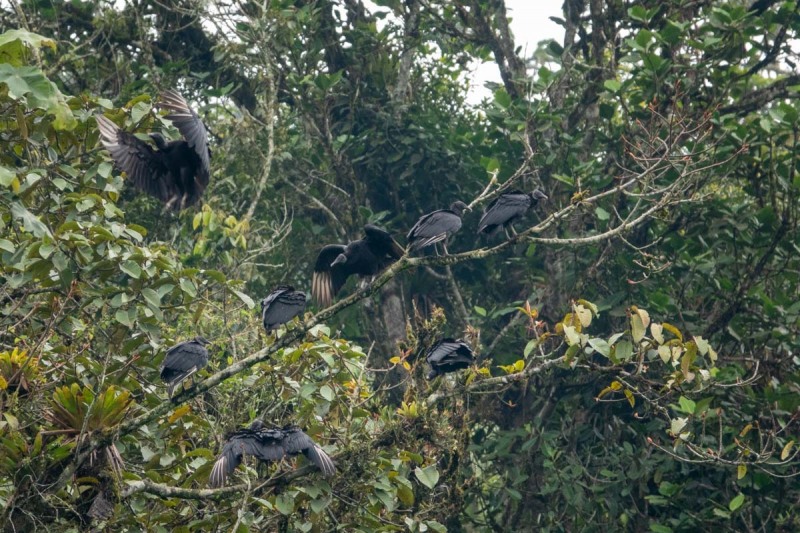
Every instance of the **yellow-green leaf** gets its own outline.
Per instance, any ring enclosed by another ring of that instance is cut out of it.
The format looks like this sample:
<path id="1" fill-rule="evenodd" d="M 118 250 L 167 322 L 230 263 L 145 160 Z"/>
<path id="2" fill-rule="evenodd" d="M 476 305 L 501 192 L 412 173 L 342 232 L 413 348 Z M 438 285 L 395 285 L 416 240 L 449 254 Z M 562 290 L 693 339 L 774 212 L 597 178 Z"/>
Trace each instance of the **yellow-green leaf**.
<path id="1" fill-rule="evenodd" d="M 790 455 L 795 442 L 794 440 L 790 440 L 783 448 L 780 457 L 782 461 L 785 461 Z"/>

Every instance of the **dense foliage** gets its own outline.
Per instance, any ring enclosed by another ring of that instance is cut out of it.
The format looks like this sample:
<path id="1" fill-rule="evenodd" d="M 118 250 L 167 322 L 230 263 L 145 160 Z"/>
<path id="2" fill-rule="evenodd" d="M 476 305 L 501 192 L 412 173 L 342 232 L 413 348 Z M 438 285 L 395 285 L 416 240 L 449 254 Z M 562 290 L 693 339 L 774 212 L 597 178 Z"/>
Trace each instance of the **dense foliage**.
<path id="1" fill-rule="evenodd" d="M 197 2 L 190 0 L 126 3 L 19 0 L 0 6 L 0 412 L 0 520 L 5 530 L 224 531 L 566 531 L 607 529 L 657 532 L 710 530 L 793 531 L 800 529 L 797 445 L 800 414 L 798 215 L 798 2 L 565 0 L 562 42 L 544 42 L 528 57 L 520 56 L 503 0 L 272 0 L 265 2 Z M 330 308 L 315 309 L 270 335 L 261 326 L 256 303 L 279 283 L 309 291 L 312 266 L 322 245 L 358 239 L 366 222 L 385 227 L 400 239 L 420 216 L 459 199 L 473 208 L 448 246 L 452 256 L 406 255 L 365 287 L 351 280 Z M 95 116 L 102 113 L 131 132 L 170 131 L 153 105 L 164 88 L 178 88 L 209 126 L 213 157 L 211 184 L 201 205 L 176 214 L 130 188 L 99 144 Z M 304 459 L 258 468 L 249 461 L 225 488 L 207 489 L 208 475 L 226 434 L 258 417 L 277 425 L 298 424 L 335 459 L 339 473 L 326 479 Z M 167 347 L 198 334 L 212 340 L 210 365 L 169 403 L 157 373 Z M 476 235 L 481 210 L 503 190 L 540 188 L 549 195 L 517 223 L 514 240 Z M 479 356 L 473 368 L 426 382 L 424 352 L 443 336 L 464 338 Z M 469 69 L 478 61 L 494 61 L 503 80 L 478 107 L 467 103 Z"/>

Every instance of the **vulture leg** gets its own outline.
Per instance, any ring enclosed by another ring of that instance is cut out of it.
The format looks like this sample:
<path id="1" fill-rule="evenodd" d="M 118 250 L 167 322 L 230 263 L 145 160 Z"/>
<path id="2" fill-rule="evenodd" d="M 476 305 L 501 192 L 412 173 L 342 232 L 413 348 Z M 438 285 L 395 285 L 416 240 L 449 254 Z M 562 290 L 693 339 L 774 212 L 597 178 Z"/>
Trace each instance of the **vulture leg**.
<path id="1" fill-rule="evenodd" d="M 510 226 L 511 231 L 515 238 L 516 236 L 517 238 L 518 234 L 515 229 L 512 223 Z"/>
<path id="2" fill-rule="evenodd" d="M 506 236 L 507 240 L 510 240 L 511 238 L 508 231 L 508 227 L 504 226 L 503 228 Z"/>
<path id="3" fill-rule="evenodd" d="M 449 253 L 446 246 L 446 239 L 442 241 L 442 247 L 444 251 L 444 255 L 446 256 L 450 254 Z"/>

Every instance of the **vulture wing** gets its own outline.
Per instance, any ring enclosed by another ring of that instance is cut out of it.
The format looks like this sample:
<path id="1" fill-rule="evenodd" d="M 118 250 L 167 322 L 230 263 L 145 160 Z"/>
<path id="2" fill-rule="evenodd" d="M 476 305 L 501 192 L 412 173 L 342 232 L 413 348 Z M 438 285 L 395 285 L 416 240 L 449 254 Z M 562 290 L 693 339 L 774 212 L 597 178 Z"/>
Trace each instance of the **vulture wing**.
<path id="1" fill-rule="evenodd" d="M 393 260 L 399 259 L 406 251 L 393 239 L 390 233 L 379 227 L 369 224 L 364 226 L 364 231 L 368 244 L 378 256 L 387 256 Z M 394 261 L 390 261 L 389 264 Z"/>
<path id="2" fill-rule="evenodd" d="M 173 195 L 178 194 L 174 184 L 174 179 L 164 162 L 162 154 L 152 149 L 149 145 L 132 134 L 121 130 L 115 123 L 99 114 L 96 119 L 99 128 L 101 142 L 109 152 L 119 168 L 126 173 L 131 183 L 137 188 L 164 202 L 168 201 Z"/>
<path id="3" fill-rule="evenodd" d="M 522 215 L 531 205 L 531 201 L 530 196 L 520 191 L 513 191 L 499 195 L 494 201 L 490 203 L 480 221 L 479 226 L 478 233 L 483 233 L 492 234 L 502 226 L 509 223 L 515 218 Z"/>
<path id="4" fill-rule="evenodd" d="M 349 273 L 346 268 L 346 263 L 331 267 L 331 265 L 338 256 L 346 251 L 346 246 L 342 245 L 328 245 L 323 247 L 318 256 L 315 264 L 312 279 L 312 297 L 323 307 L 327 307 L 331 305 L 334 296 L 341 288 L 344 284 Z"/>
<path id="5" fill-rule="evenodd" d="M 201 164 L 198 170 L 198 183 L 201 187 L 200 194 L 209 183 L 210 169 L 210 154 L 206 129 L 201 119 L 188 105 L 184 98 L 177 92 L 173 90 L 168 90 L 161 93 L 160 98 L 160 105 L 170 112 L 165 116 L 174 124 L 186 141 L 194 150 L 200 160 Z"/>
<path id="6" fill-rule="evenodd" d="M 441 340 L 431 347 L 427 354 L 426 359 L 431 366 L 431 371 L 428 375 L 429 380 L 440 374 L 446 373 L 469 367 L 474 362 L 474 355 L 471 349 L 467 344 L 460 340 L 454 340 L 450 338 L 446 338 Z"/>
<path id="7" fill-rule="evenodd" d="M 409 246 L 413 249 L 420 249 L 432 245 L 445 239 L 449 233 L 453 233 L 461 227 L 462 223 L 461 218 L 453 212 L 449 210 L 438 210 L 421 217 L 415 225 L 409 232 L 407 236 Z"/>
<path id="8" fill-rule="evenodd" d="M 285 435 L 283 446 L 284 450 L 287 455 L 295 455 L 302 453 L 327 476 L 333 475 L 336 469 L 332 460 L 323 449 L 316 444 L 309 436 L 296 426 L 291 426 L 283 430 Z"/>
<path id="9" fill-rule="evenodd" d="M 250 455 L 255 457 L 259 457 L 260 451 L 260 446 L 256 432 L 248 429 L 244 429 L 233 433 L 228 439 L 223 448 L 212 469 L 209 479 L 209 487 L 216 488 L 224 486 L 227 478 L 241 463 L 244 455 Z"/>
<path id="10" fill-rule="evenodd" d="M 198 370 L 206 366 L 208 359 L 208 352 L 206 348 L 200 344 L 194 341 L 185 341 L 170 348 L 167 352 L 161 366 L 161 379 L 167 383 L 169 396 L 171 397 L 175 387 Z"/>
<path id="11" fill-rule="evenodd" d="M 288 322 L 304 311 L 306 303 L 306 295 L 302 292 L 297 292 L 291 287 L 284 286 L 276 289 L 262 301 L 262 321 L 264 328 L 268 331 L 275 329 L 280 325 Z"/>

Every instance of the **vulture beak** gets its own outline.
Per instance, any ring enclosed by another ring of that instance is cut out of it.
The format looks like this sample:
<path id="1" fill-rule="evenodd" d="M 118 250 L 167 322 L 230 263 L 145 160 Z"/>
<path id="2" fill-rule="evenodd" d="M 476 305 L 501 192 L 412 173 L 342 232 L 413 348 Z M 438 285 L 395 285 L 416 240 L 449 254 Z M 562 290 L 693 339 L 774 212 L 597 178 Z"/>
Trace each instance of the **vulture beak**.
<path id="1" fill-rule="evenodd" d="M 333 262 L 332 262 L 330 266 L 332 267 L 338 264 L 342 264 L 346 263 L 348 259 L 346 255 L 344 254 L 339 254 Z"/>

